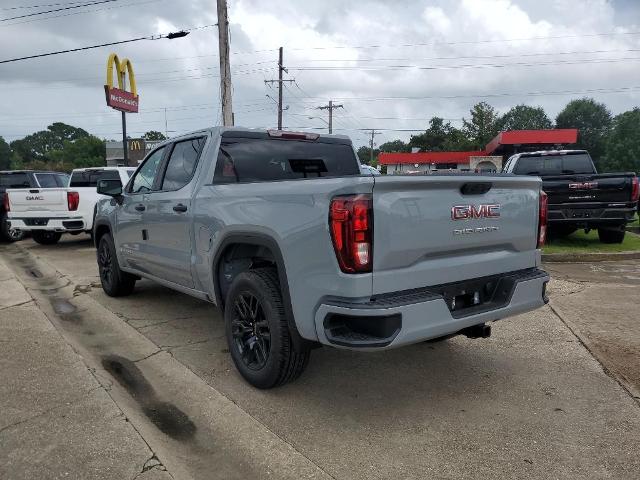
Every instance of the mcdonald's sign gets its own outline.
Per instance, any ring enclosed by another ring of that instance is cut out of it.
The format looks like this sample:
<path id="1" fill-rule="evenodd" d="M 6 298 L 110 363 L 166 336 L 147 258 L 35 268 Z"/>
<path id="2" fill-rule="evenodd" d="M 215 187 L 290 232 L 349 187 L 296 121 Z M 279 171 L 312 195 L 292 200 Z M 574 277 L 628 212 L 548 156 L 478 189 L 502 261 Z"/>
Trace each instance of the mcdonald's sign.
<path id="1" fill-rule="evenodd" d="M 111 53 L 108 58 L 107 67 L 107 82 L 105 86 L 104 85 L 107 104 L 108 106 L 120 111 L 126 112 L 137 113 L 139 105 L 139 99 L 137 92 L 134 72 L 132 64 L 130 60 L 125 58 L 121 62 L 115 53 Z M 117 87 L 114 87 L 113 77 L 114 67 L 117 78 Z M 127 76 L 130 89 L 130 91 L 126 90 Z"/>

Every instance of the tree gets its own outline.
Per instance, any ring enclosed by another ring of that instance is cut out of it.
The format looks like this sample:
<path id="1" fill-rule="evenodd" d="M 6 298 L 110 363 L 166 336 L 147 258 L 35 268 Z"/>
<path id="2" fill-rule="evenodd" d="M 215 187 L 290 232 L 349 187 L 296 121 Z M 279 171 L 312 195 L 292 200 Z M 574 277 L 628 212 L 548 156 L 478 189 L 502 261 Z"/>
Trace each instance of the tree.
<path id="1" fill-rule="evenodd" d="M 47 127 L 47 130 L 39 131 L 11 143 L 11 147 L 26 164 L 36 161 L 48 162 L 48 152 L 63 149 L 65 141 L 72 141 L 89 136 L 88 132 L 80 128 L 75 127 L 59 122 L 55 122 Z"/>
<path id="2" fill-rule="evenodd" d="M 10 147 L 8 143 L 4 139 L 4 138 L 0 136 L 0 170 L 5 170 L 10 169 L 11 165 L 11 158 L 12 152 Z"/>
<path id="3" fill-rule="evenodd" d="M 485 102 L 479 102 L 470 109 L 471 120 L 463 119 L 463 130 L 466 136 L 471 142 L 476 149 L 482 149 L 497 135 L 499 131 L 497 123 L 499 118 L 498 114 L 492 106 Z"/>
<path id="4" fill-rule="evenodd" d="M 80 168 L 102 166 L 106 165 L 106 155 L 105 142 L 94 136 L 90 135 L 73 141 L 64 141 L 63 148 L 49 152 L 49 161 L 56 166 L 57 169 L 64 170 L 69 170 L 75 168 Z"/>
<path id="5" fill-rule="evenodd" d="M 410 147 L 406 143 L 399 139 L 391 141 L 381 144 L 379 148 L 380 152 L 390 153 L 397 152 L 406 152 L 410 151 Z"/>
<path id="6" fill-rule="evenodd" d="M 409 147 L 416 147 L 426 151 L 448 151 L 465 150 L 471 147 L 471 143 L 464 133 L 439 117 L 433 117 L 429 122 L 429 126 L 424 133 L 416 135 L 412 135 L 408 144 Z"/>
<path id="7" fill-rule="evenodd" d="M 579 132 L 577 148 L 588 150 L 598 166 L 604 156 L 606 147 L 607 136 L 611 127 L 612 117 L 610 112 L 605 105 L 589 98 L 584 98 L 570 101 L 556 118 L 556 128 L 577 128 Z"/>
<path id="8" fill-rule="evenodd" d="M 640 108 L 637 107 L 632 110 L 623 113 L 615 117 L 606 143 L 604 169 L 606 171 L 631 171 L 640 172 L 640 127 Z"/>
<path id="9" fill-rule="evenodd" d="M 370 147 L 366 146 L 362 146 L 358 148 L 357 153 L 360 163 L 375 166 L 377 165 L 377 157 L 381 150 L 374 148 L 373 153 L 373 162 L 371 162 L 371 151 Z"/>
<path id="10" fill-rule="evenodd" d="M 145 140 L 150 141 L 160 141 L 165 140 L 169 137 L 167 137 L 165 135 L 158 131 L 148 131 L 141 137 Z"/>
<path id="11" fill-rule="evenodd" d="M 496 124 L 498 131 L 515 130 L 528 130 L 549 129 L 553 126 L 551 121 L 546 114 L 542 107 L 533 107 L 525 105 L 518 105 L 509 109 L 509 111 L 499 118 Z"/>

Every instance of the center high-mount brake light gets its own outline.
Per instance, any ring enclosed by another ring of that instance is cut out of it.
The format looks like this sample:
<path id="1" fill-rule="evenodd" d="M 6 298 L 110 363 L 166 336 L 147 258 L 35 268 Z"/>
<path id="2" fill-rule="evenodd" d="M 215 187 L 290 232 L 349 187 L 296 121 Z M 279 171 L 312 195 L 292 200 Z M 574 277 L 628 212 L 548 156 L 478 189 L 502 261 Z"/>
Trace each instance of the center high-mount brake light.
<path id="1" fill-rule="evenodd" d="M 79 194 L 78 192 L 68 191 L 67 194 L 68 211 L 75 211 L 78 209 L 79 203 Z"/>
<path id="2" fill-rule="evenodd" d="M 332 240 L 337 259 L 341 269 L 345 273 L 361 273 L 372 272 L 372 249 L 373 235 L 372 200 L 370 194 L 360 194 L 356 195 L 338 196 L 331 200 L 329 219 Z"/>
<path id="3" fill-rule="evenodd" d="M 278 130 L 268 130 L 267 132 L 270 137 L 280 138 L 287 139 L 316 140 L 321 136 L 316 133 L 298 132 L 294 132 Z"/>
<path id="4" fill-rule="evenodd" d="M 545 244 L 547 233 L 548 204 L 548 197 L 546 193 L 541 190 L 539 200 L 539 212 L 538 233 L 537 248 L 541 248 Z"/>

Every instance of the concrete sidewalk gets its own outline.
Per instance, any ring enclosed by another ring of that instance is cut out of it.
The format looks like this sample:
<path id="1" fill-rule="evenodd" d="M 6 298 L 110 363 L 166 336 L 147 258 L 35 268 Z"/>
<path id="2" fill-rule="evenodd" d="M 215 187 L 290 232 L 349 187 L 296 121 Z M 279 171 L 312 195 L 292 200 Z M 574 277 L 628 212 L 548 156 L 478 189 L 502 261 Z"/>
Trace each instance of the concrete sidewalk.
<path id="1" fill-rule="evenodd" d="M 0 255 L 0 478 L 13 479 L 125 479 L 164 480 L 172 478 L 148 446 L 84 363 L 82 358 L 70 347 L 33 301 L 29 294 L 8 268 Z"/>

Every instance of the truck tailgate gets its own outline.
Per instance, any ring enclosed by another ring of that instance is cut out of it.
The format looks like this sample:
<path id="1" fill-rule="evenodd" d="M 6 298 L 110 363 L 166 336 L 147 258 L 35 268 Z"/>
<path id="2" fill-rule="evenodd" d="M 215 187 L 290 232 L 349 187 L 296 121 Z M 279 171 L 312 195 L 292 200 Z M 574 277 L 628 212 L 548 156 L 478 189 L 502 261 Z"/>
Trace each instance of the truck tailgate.
<path id="1" fill-rule="evenodd" d="M 32 216 L 39 213 L 45 216 L 52 212 L 67 213 L 67 188 L 32 188 L 30 189 L 13 189 L 7 190 L 10 204 L 10 217 L 18 217 L 23 215 Z"/>
<path id="2" fill-rule="evenodd" d="M 590 175 L 578 175 L 544 176 L 543 181 L 543 189 L 549 196 L 549 204 L 597 202 L 613 203 L 626 202 L 631 201 L 631 190 L 632 174 L 594 174 Z"/>
<path id="3" fill-rule="evenodd" d="M 539 264 L 539 252 L 536 248 L 539 201 L 540 179 L 536 177 L 511 176 L 434 175 L 430 176 L 388 176 L 376 177 L 373 192 L 374 235 L 373 250 L 373 295 L 453 282 L 535 267 Z"/>

